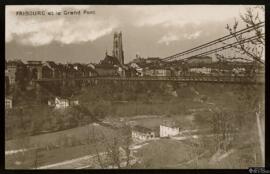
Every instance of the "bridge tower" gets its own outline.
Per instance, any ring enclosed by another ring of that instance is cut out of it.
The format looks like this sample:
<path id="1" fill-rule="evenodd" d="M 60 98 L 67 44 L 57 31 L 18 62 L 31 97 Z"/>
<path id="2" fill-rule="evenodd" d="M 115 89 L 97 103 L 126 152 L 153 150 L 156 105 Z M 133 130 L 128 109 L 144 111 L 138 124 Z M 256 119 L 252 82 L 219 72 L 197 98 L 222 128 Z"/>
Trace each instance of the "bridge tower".
<path id="1" fill-rule="evenodd" d="M 116 57 L 119 61 L 122 66 L 124 63 L 124 55 L 122 41 L 122 32 L 117 33 L 117 32 L 114 33 L 113 46 L 113 57 Z"/>

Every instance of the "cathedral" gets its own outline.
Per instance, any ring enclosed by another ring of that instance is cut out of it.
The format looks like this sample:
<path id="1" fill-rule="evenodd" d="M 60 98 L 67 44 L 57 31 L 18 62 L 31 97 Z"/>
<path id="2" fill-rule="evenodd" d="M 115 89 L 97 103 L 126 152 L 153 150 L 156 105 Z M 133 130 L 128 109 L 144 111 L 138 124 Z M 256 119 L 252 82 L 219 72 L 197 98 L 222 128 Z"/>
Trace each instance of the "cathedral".
<path id="1" fill-rule="evenodd" d="M 115 32 L 114 34 L 113 43 L 113 57 L 115 57 L 120 61 L 118 62 L 122 65 L 124 65 L 124 55 L 122 41 L 122 34 L 120 31 L 119 33 Z"/>
<path id="2" fill-rule="evenodd" d="M 124 57 L 122 41 L 122 33 L 120 32 L 115 32 L 114 34 L 113 41 L 113 45 L 112 56 L 108 55 L 107 50 L 105 56 L 105 58 L 104 59 L 100 61 L 100 63 L 95 66 L 97 68 L 95 68 L 98 74 L 102 76 L 114 76 L 116 75 L 125 76 L 126 72 L 128 69 L 128 67 L 124 65 Z"/>
<path id="3" fill-rule="evenodd" d="M 120 31 L 119 33 L 115 32 L 114 34 L 113 41 L 113 45 L 112 56 L 110 56 L 107 54 L 107 50 L 106 53 L 105 57 L 101 62 L 101 64 L 108 64 L 122 66 L 124 65 L 124 55 L 122 41 L 122 34 Z"/>

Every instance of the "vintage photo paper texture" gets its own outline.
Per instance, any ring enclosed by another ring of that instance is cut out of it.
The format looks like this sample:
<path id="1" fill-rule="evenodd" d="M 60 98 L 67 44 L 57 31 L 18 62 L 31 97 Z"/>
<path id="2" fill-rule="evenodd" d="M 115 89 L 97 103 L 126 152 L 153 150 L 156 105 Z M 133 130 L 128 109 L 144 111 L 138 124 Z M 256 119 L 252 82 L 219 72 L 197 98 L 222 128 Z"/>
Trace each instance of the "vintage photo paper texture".
<path id="1" fill-rule="evenodd" d="M 12 169 L 226 169 L 247 169 L 251 167 L 264 167 L 265 159 L 265 38 L 265 7 L 256 5 L 6 5 L 5 42 L 5 169 Z"/>

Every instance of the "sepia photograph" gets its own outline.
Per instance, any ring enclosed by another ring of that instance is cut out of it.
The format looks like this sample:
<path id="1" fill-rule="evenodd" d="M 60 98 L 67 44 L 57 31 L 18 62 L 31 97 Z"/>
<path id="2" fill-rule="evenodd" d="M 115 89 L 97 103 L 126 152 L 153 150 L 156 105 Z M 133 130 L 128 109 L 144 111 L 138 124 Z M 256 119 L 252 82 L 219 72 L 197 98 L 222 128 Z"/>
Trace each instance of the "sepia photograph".
<path id="1" fill-rule="evenodd" d="M 5 169 L 25 169 L 36 170 L 59 169 L 243 169 L 254 173 L 256 167 L 265 167 L 265 5 L 260 5 L 5 5 L 5 12 L 5 140 Z"/>

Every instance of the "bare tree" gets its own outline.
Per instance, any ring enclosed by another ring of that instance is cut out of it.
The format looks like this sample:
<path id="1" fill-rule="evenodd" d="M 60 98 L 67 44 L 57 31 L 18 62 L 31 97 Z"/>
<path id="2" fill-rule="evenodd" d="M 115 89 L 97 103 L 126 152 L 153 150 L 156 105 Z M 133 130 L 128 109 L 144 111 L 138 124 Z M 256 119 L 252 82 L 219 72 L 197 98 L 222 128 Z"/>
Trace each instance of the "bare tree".
<path id="1" fill-rule="evenodd" d="M 227 24 L 226 28 L 236 41 L 238 44 L 233 47 L 234 51 L 239 54 L 244 55 L 243 60 L 248 60 L 254 62 L 253 66 L 248 70 L 254 72 L 260 68 L 265 64 L 263 59 L 264 57 L 265 46 L 264 21 L 263 17 L 265 10 L 263 6 L 255 6 L 257 7 L 247 8 L 245 13 L 240 15 L 241 22 L 245 24 L 245 26 L 251 31 L 244 33 L 240 33 L 242 34 L 237 33 L 239 25 L 239 21 L 235 20 L 234 24 L 230 26 Z M 250 91 L 247 92 L 244 88 L 246 87 L 241 87 L 240 91 L 245 91 L 245 92 L 240 92 L 241 99 L 239 101 L 246 104 L 249 110 L 256 116 L 259 139 L 261 150 L 262 161 L 264 164 L 264 136 L 262 135 L 264 131 L 261 123 L 264 118 L 263 112 L 264 108 L 259 106 L 262 105 L 263 98 L 258 99 L 257 95 L 250 96 Z M 258 92 L 256 87 L 253 92 Z M 233 60 L 238 59 L 234 57 Z M 254 37 L 250 37 L 251 34 Z M 225 58 L 222 55 L 221 58 Z"/>
<path id="2" fill-rule="evenodd" d="M 125 154 L 126 160 L 125 165 L 126 163 L 125 168 L 129 168 L 131 164 L 130 163 L 131 152 L 130 148 L 129 148 L 132 142 L 131 131 L 130 127 L 129 126 L 125 126 L 123 129 L 123 149 Z"/>
<path id="3" fill-rule="evenodd" d="M 98 141 L 96 137 L 96 134 L 93 126 L 92 131 L 92 140 L 91 142 L 90 131 L 90 127 L 88 130 L 88 144 L 94 143 L 92 144 L 94 144 L 95 154 L 97 157 L 98 162 L 100 166 L 102 169 L 106 167 L 105 166 L 102 160 L 101 153 L 99 151 L 97 145 L 98 147 Z M 89 146 L 90 148 L 92 147 L 90 146 Z"/>
<path id="4" fill-rule="evenodd" d="M 40 159 L 42 158 L 42 154 L 40 152 L 43 150 L 41 148 L 37 146 L 34 150 L 34 154 L 33 159 L 34 157 L 34 169 L 38 169 L 38 168 L 40 165 Z"/>
<path id="5" fill-rule="evenodd" d="M 238 127 L 234 124 L 235 122 L 235 118 L 236 118 L 234 114 L 223 111 L 218 111 L 214 113 L 212 121 L 212 130 L 215 136 L 216 144 L 216 150 L 218 151 L 220 150 L 225 151 L 229 150 L 231 144 L 235 137 L 234 138 L 237 128 Z"/>
<path id="6" fill-rule="evenodd" d="M 130 159 L 131 161 L 131 151 L 129 148 L 132 142 L 131 135 L 130 131 L 131 132 L 129 127 L 124 127 L 121 131 L 117 131 L 117 135 L 109 139 L 103 132 L 99 132 L 99 135 L 97 135 L 93 127 L 92 133 L 92 137 L 94 145 L 95 151 L 95 155 L 97 158 L 98 163 L 101 168 L 106 168 L 110 166 L 120 169 L 121 168 L 130 168 L 131 166 Z M 105 147 L 104 152 L 101 152 L 99 148 L 97 147 L 98 143 L 101 146 Z"/>
<path id="7" fill-rule="evenodd" d="M 231 26 L 227 24 L 226 28 L 229 32 L 239 44 L 238 44 L 233 47 L 235 51 L 243 55 L 246 55 L 248 60 L 253 60 L 258 63 L 260 64 L 264 64 L 264 62 L 262 58 L 264 51 L 265 46 L 264 31 L 264 27 L 262 27 L 264 22 L 260 17 L 260 13 L 264 13 L 264 7 L 260 6 L 259 7 L 251 8 L 247 8 L 247 9 L 245 13 L 240 15 L 241 21 L 245 24 L 247 28 L 251 28 L 251 30 L 249 34 L 253 34 L 256 37 L 248 37 L 247 33 L 245 33 L 237 34 L 238 27 L 239 25 L 239 21 L 235 20 L 234 24 Z"/>

